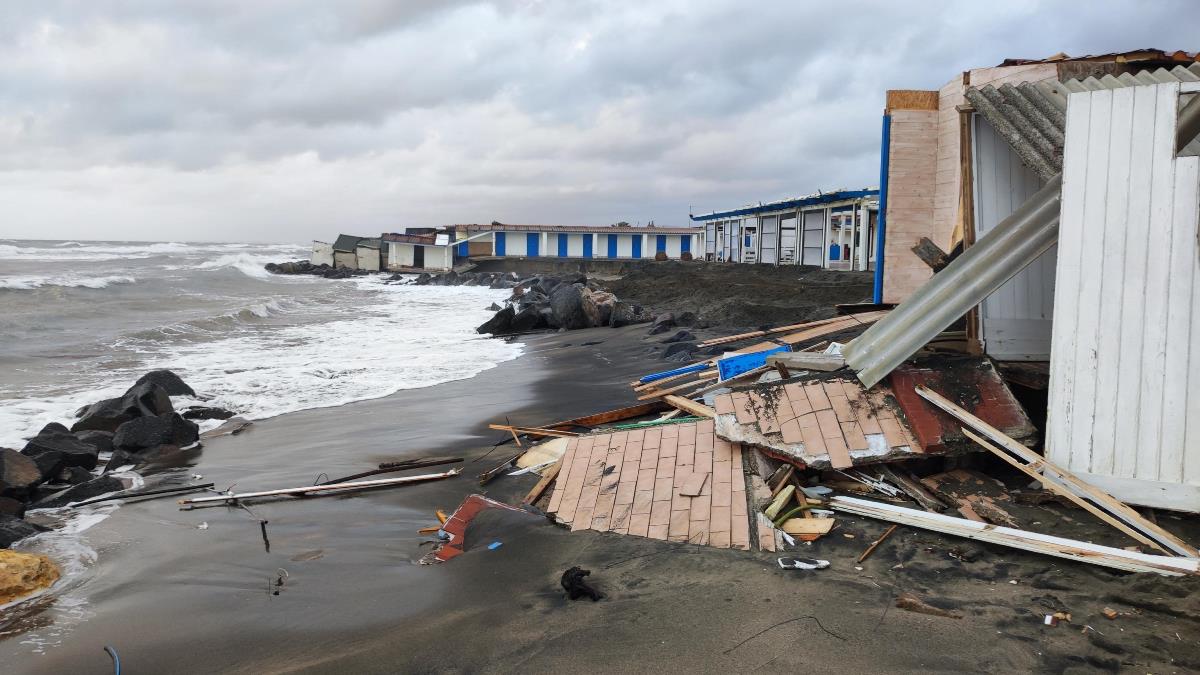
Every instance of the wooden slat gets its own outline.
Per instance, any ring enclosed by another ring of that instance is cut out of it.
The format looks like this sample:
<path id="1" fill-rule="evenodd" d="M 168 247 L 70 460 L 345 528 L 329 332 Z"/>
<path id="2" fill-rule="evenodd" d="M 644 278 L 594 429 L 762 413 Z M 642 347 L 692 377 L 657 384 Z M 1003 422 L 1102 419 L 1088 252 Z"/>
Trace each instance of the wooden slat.
<path id="1" fill-rule="evenodd" d="M 561 471 L 565 456 L 561 458 L 545 471 L 541 478 L 530 491 L 523 500 L 523 504 L 531 504 L 537 501 L 545 490 L 557 477 Z"/>
<path id="2" fill-rule="evenodd" d="M 668 395 L 663 398 L 667 403 L 691 415 L 705 417 L 715 417 L 716 413 L 713 409 L 701 404 L 682 397 L 672 395 Z"/>

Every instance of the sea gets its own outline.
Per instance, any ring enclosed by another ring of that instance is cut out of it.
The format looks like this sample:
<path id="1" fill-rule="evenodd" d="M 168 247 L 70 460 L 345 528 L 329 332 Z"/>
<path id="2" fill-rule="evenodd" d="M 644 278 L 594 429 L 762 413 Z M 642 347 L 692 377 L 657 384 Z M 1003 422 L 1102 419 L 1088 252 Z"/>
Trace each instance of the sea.
<path id="1" fill-rule="evenodd" d="M 508 296 L 507 291 L 475 287 L 416 286 L 389 281 L 386 274 L 339 280 L 267 273 L 265 263 L 308 258 L 308 248 L 297 244 L 0 240 L 0 447 L 20 448 L 49 421 L 70 424 L 80 406 L 123 393 L 142 373 L 163 367 L 178 373 L 204 400 L 175 400 L 176 407 L 189 404 L 219 406 L 252 420 L 310 408 L 329 407 L 472 376 L 521 354 L 522 345 L 478 335 L 473 329 L 492 315 L 485 307 Z"/>

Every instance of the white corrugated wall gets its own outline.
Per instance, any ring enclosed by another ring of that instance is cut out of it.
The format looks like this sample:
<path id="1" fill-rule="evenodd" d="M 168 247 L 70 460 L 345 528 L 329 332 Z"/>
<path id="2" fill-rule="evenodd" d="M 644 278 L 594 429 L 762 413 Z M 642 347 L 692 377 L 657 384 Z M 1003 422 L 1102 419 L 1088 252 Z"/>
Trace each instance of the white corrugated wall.
<path id="1" fill-rule="evenodd" d="M 1200 289 L 1200 245 L 1197 234 L 1200 205 L 1200 157 L 1174 157 L 1179 83 L 1074 93 L 1068 103 L 1047 438 L 1049 458 L 1124 500 L 1142 505 L 1200 511 Z"/>
<path id="2" fill-rule="evenodd" d="M 1052 248 L 990 295 L 982 304 L 981 328 L 986 352 L 999 360 L 1048 360 L 1050 356 L 1055 270 L 1057 259 L 1057 246 Z M 973 185 L 975 210 L 974 219 L 977 239 L 988 233 L 1020 206 L 1044 184 L 1039 177 L 1024 165 L 1005 139 L 998 135 L 985 118 L 975 114 L 973 133 Z"/>

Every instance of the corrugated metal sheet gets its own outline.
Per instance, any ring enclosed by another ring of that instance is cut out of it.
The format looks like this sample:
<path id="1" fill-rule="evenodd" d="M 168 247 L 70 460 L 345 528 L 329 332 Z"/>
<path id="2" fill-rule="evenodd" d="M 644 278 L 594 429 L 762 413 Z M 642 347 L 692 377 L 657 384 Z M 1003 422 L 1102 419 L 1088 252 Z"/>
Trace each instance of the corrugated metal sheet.
<path id="1" fill-rule="evenodd" d="M 842 349 L 848 365 L 856 371 L 860 380 L 870 388 L 930 340 L 1037 258 L 1054 244 L 1057 236 L 1061 177 L 1056 175 L 1024 204 L 911 295 L 888 315 Z"/>
<path id="2" fill-rule="evenodd" d="M 963 94 L 975 108 L 1009 143 L 1025 164 L 1045 180 L 1061 171 L 1067 95 L 1073 92 L 1109 90 L 1162 83 L 1200 81 L 1200 62 L 1186 66 L 1180 65 L 1173 68 L 1142 71 L 1134 74 L 1106 75 L 1100 78 L 1089 77 L 1083 80 L 1028 82 L 1017 85 L 1005 84 L 998 88 L 990 86 L 968 88 Z M 1200 140 L 1191 132 L 1186 139 L 1184 154 L 1195 154 L 1200 148 Z M 1200 96 L 1192 100 L 1185 99 L 1181 104 L 1189 106 L 1189 115 L 1200 117 Z"/>
<path id="3" fill-rule="evenodd" d="M 1200 211 L 1200 157 L 1174 157 L 1179 84 L 1071 93 L 1067 129 L 1058 269 L 1058 303 L 1055 310 L 1047 445 L 1050 459 L 1124 500 L 1137 504 L 1200 511 L 1200 255 L 1197 234 Z"/>
<path id="4" fill-rule="evenodd" d="M 692 221 L 704 221 L 749 216 L 814 206 L 824 206 L 844 202 L 850 202 L 860 199 L 868 199 L 879 198 L 879 189 L 867 188 L 860 190 L 851 190 L 841 189 L 828 192 L 820 192 L 806 196 L 747 206 L 735 209 L 691 216 Z"/>
<path id="5" fill-rule="evenodd" d="M 1056 248 L 1052 247 L 1035 261 L 987 297 L 981 304 L 981 336 L 986 354 L 1001 360 L 1049 360 L 1056 259 Z M 1019 159 L 1009 146 L 982 116 L 974 115 L 972 138 L 974 226 L 977 237 L 985 236 L 1043 186 L 1043 181 Z"/>

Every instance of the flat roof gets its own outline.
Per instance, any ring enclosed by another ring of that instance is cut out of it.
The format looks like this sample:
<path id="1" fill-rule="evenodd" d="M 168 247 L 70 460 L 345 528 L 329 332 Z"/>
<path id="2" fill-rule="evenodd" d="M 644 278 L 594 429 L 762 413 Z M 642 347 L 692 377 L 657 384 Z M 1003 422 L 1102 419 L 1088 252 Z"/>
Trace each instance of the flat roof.
<path id="1" fill-rule="evenodd" d="M 691 221 L 704 221 L 727 218 L 792 209 L 797 209 L 810 206 L 817 206 L 872 197 L 878 197 L 879 189 L 863 189 L 861 190 L 840 190 L 745 207 L 724 211 L 718 211 L 706 214 L 691 215 Z"/>
<path id="2" fill-rule="evenodd" d="M 615 233 L 626 234 L 696 234 L 702 231 L 696 227 L 619 226 L 611 225 L 606 226 L 564 225 L 470 224 L 456 224 L 455 228 L 470 231 L 516 231 L 539 232 L 566 232 L 611 234 Z"/>

